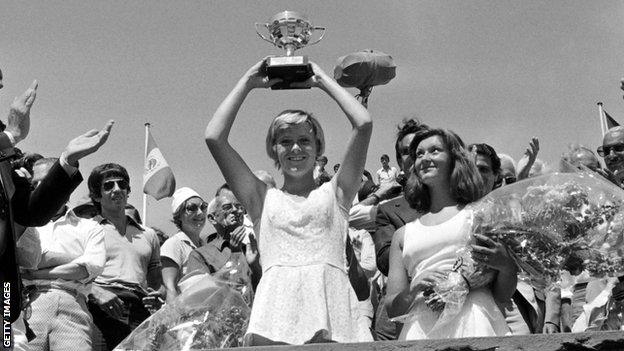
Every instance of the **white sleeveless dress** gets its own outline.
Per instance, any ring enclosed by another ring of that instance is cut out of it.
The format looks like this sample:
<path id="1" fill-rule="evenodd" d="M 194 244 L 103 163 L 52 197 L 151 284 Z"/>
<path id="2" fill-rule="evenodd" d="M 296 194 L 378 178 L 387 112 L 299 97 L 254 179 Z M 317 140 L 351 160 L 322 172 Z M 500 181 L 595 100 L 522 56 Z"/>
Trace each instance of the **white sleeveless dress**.
<path id="1" fill-rule="evenodd" d="M 346 210 L 339 205 L 336 198 L 334 182 L 328 182 L 313 191 L 306 198 L 285 193 L 278 189 L 268 189 L 260 222 L 256 229 L 263 275 L 257 288 L 246 337 L 247 343 L 253 344 L 253 334 L 278 342 L 293 344 L 302 344 L 314 337 L 339 342 L 355 342 L 372 341 L 372 336 L 363 317 L 359 313 L 357 297 L 350 284 L 346 269 L 345 247 L 348 226 Z"/>
<path id="2" fill-rule="evenodd" d="M 485 336 L 503 336 L 509 331 L 504 317 L 494 301 L 491 292 L 488 288 L 481 288 L 470 291 L 460 312 L 448 323 L 433 328 L 437 321 L 440 313 L 432 311 L 425 303 L 420 293 L 413 308 L 414 316 L 404 325 L 398 340 L 435 339 Z M 423 225 L 418 219 L 405 225 L 404 243 L 402 252 L 403 262 L 412 280 L 424 272 L 434 269 L 439 269 L 450 272 L 457 257 L 456 251 L 465 245 L 469 236 L 471 224 L 471 214 L 469 210 L 464 209 L 448 220 L 438 225 L 428 226 Z"/>

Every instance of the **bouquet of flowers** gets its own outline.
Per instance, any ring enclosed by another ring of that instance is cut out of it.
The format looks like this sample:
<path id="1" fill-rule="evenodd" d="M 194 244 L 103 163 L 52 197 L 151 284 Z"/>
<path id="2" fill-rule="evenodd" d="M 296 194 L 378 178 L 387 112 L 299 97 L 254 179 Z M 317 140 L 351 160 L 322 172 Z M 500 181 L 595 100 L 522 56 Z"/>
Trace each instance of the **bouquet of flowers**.
<path id="1" fill-rule="evenodd" d="M 246 268 L 238 261 L 233 260 L 226 263 L 222 269 L 214 274 L 201 273 L 193 276 L 193 283 L 176 298 L 173 303 L 166 305 L 147 319 L 114 349 L 116 350 L 183 350 L 225 348 L 242 346 L 243 340 L 250 314 L 251 294 L 251 285 L 246 274 Z"/>
<path id="2" fill-rule="evenodd" d="M 482 199 L 470 205 L 473 216 L 471 234 L 466 240 L 470 244 L 475 243 L 473 233 L 481 234 L 505 245 L 509 254 L 519 267 L 534 281 L 538 281 L 547 288 L 557 286 L 560 280 L 562 270 L 588 271 L 590 276 L 598 278 L 624 275 L 624 191 L 593 172 L 577 172 L 573 173 L 555 173 L 532 178 L 497 189 Z M 466 298 L 467 290 L 490 285 L 495 276 L 493 270 L 474 260 L 470 246 L 458 250 L 458 259 L 449 279 L 458 273 L 464 278 L 466 288 L 437 292 L 442 299 L 453 302 L 450 306 L 438 306 L 443 312 L 438 324 L 442 324 L 459 311 L 457 301 Z M 446 282 L 441 282 L 438 286 L 444 286 Z"/>

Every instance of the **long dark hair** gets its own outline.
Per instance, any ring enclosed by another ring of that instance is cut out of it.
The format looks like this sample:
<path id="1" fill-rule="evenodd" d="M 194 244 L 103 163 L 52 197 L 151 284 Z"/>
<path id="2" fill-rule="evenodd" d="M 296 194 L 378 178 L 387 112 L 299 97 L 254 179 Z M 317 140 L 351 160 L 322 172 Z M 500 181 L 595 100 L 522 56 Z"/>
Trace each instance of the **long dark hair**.
<path id="1" fill-rule="evenodd" d="M 483 182 L 476 167 L 473 157 L 468 153 L 462 140 L 457 134 L 449 130 L 441 129 L 425 129 L 417 132 L 414 137 L 409 149 L 410 156 L 415 160 L 417 147 L 424 140 L 433 136 L 440 136 L 449 153 L 451 162 L 450 167 L 450 189 L 452 197 L 460 204 L 464 205 L 479 199 L 484 195 L 484 187 Z M 431 202 L 430 193 L 428 187 L 422 181 L 413 167 L 405 187 L 405 197 L 411 207 L 421 212 L 426 212 L 430 210 Z"/>

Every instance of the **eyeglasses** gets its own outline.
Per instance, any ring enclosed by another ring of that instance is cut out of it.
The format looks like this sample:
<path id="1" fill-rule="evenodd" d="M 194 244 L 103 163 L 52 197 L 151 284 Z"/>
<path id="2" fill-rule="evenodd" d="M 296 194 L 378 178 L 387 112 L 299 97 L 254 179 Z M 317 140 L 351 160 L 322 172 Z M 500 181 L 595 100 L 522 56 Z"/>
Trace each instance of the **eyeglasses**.
<path id="1" fill-rule="evenodd" d="M 624 152 L 624 143 L 620 143 L 616 144 L 604 146 L 601 146 L 597 148 L 597 152 L 599 156 L 604 157 L 610 154 L 612 150 L 616 153 L 619 153 Z"/>
<path id="2" fill-rule="evenodd" d="M 122 179 L 120 180 L 112 180 L 104 182 L 102 185 L 104 191 L 109 191 L 113 189 L 115 184 L 117 184 L 119 188 L 123 190 L 127 190 L 129 189 L 129 185 L 128 181 Z"/>
<path id="3" fill-rule="evenodd" d="M 517 178 L 513 176 L 503 177 L 503 183 L 506 184 L 511 184 L 516 182 L 517 180 Z"/>
<path id="4" fill-rule="evenodd" d="M 243 211 L 243 212 L 245 211 L 243 206 L 241 205 L 243 204 L 223 204 L 221 208 L 222 210 L 228 212 L 236 210 Z"/>
<path id="5" fill-rule="evenodd" d="M 198 209 L 202 211 L 202 212 L 206 212 L 208 207 L 208 203 L 204 202 L 200 203 L 202 204 L 194 203 L 188 203 L 185 208 L 186 212 L 193 213 L 197 212 Z"/>

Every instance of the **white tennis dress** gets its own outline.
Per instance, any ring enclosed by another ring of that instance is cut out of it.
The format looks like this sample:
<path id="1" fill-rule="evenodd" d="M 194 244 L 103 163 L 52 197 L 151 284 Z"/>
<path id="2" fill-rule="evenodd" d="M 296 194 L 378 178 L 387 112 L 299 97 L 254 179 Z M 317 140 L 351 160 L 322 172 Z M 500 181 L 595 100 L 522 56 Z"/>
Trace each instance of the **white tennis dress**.
<path id="1" fill-rule="evenodd" d="M 263 274 L 257 289 L 246 336 L 247 342 L 253 344 L 253 334 L 279 342 L 291 344 L 303 344 L 314 336 L 338 342 L 372 341 L 372 336 L 363 317 L 359 313 L 357 297 L 350 284 L 346 269 L 345 247 L 348 224 L 347 220 L 348 212 L 338 204 L 335 193 L 335 183 L 331 181 L 324 184 L 310 193 L 307 198 L 289 194 L 273 188 L 267 191 L 260 223 L 257 227 L 260 257 Z"/>
<path id="2" fill-rule="evenodd" d="M 494 301 L 491 292 L 488 288 L 481 288 L 470 291 L 460 312 L 448 323 L 433 328 L 437 321 L 440 313 L 432 311 L 425 303 L 421 293 L 418 297 L 412 311 L 414 315 L 404 326 L 398 340 L 434 339 L 487 336 L 503 336 L 509 331 L 504 317 Z M 438 225 L 428 226 L 422 224 L 418 219 L 406 225 L 404 235 L 403 262 L 412 280 L 430 269 L 440 269 L 444 271 L 450 271 L 457 258 L 457 250 L 465 245 L 471 229 L 471 214 L 469 210 L 464 209 L 450 219 Z"/>

